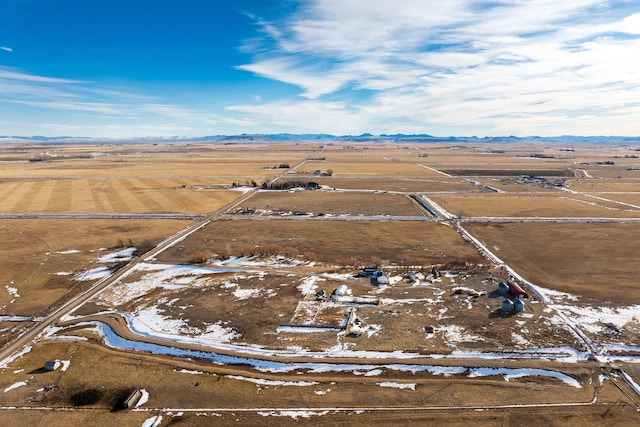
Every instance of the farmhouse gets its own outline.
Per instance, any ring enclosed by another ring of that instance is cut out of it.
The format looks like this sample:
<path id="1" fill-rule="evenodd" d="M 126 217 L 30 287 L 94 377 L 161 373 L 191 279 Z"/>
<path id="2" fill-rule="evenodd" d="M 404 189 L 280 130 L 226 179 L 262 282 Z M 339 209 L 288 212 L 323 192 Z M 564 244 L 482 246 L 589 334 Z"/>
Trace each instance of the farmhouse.
<path id="1" fill-rule="evenodd" d="M 362 270 L 361 275 L 362 277 L 375 278 L 383 274 L 379 269 L 377 266 L 367 266 Z"/>

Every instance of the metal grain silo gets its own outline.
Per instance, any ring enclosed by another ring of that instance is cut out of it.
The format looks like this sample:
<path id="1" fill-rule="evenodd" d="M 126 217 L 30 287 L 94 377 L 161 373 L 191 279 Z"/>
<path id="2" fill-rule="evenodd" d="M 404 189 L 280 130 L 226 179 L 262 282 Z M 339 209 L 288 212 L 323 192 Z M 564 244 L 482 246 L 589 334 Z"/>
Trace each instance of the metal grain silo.
<path id="1" fill-rule="evenodd" d="M 498 286 L 498 294 L 502 296 L 506 295 L 509 289 L 508 285 L 503 282 L 500 282 Z"/>
<path id="2" fill-rule="evenodd" d="M 525 305 L 524 301 L 518 298 L 518 299 L 515 300 L 513 304 L 514 306 L 514 310 L 517 312 L 522 312 L 524 309 Z"/>

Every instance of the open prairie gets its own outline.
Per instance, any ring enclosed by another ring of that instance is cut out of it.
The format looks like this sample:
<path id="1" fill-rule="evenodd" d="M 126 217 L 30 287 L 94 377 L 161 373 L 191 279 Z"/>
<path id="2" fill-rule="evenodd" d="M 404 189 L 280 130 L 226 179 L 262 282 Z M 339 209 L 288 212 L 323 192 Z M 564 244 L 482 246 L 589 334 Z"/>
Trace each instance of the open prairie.
<path id="1" fill-rule="evenodd" d="M 640 172 L 628 146 L 539 144 L 353 143 L 345 141 L 285 143 L 227 141 L 191 144 L 82 144 L 3 147 L 0 157 L 0 317 L 2 420 L 12 425 L 128 424 L 137 425 L 208 425 L 212 423 L 254 425 L 414 425 L 507 424 L 560 425 L 583 423 L 598 425 L 637 425 L 640 405 L 640 349 L 640 291 L 636 255 L 640 250 Z M 322 189 L 266 190 L 288 182 L 317 182 Z M 140 398 L 132 410 L 124 410 L 123 402 L 136 389 Z M 60 361 L 61 368 L 45 371 L 44 361 Z"/>
<path id="2" fill-rule="evenodd" d="M 581 195 L 563 194 L 558 192 L 551 194 L 533 194 L 515 195 L 511 194 L 457 195 L 429 195 L 430 198 L 450 212 L 458 216 L 483 217 L 571 217 L 578 218 L 585 217 L 589 218 L 628 217 L 640 218 L 640 207 L 635 207 L 602 198 L 592 198 Z"/>
<path id="3" fill-rule="evenodd" d="M 579 224 L 557 223 L 512 223 L 482 224 L 466 224 L 471 231 L 498 255 L 533 282 L 549 288 L 582 296 L 597 301 L 614 301 L 620 303 L 640 301 L 640 287 L 637 282 L 640 272 L 640 261 L 635 254 L 640 253 L 640 227 L 635 223 L 620 224 L 612 223 L 583 223 Z"/>

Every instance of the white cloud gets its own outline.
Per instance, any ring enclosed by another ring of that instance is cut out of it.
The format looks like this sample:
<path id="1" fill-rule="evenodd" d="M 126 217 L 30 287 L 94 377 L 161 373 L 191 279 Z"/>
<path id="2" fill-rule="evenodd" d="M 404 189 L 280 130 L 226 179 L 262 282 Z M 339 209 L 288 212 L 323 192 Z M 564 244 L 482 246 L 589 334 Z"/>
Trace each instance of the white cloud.
<path id="1" fill-rule="evenodd" d="M 466 0 L 435 1 L 413 0 L 309 0 L 302 3 L 298 11 L 271 25 L 269 36 L 274 42 L 272 51 L 257 53 L 254 62 L 240 67 L 261 76 L 295 85 L 302 89 L 301 95 L 314 101 L 294 100 L 261 106 L 236 106 L 232 108 L 263 120 L 273 120 L 283 126 L 298 126 L 303 122 L 312 130 L 326 124 L 324 131 L 345 130 L 350 133 L 387 126 L 396 126 L 381 131 L 390 132 L 410 128 L 432 133 L 432 129 L 459 129 L 482 134 L 640 134 L 640 122 L 634 120 L 639 105 L 640 69 L 640 14 L 614 8 L 620 3 L 604 3 L 600 0 L 575 0 L 568 2 L 549 0 L 510 1 L 501 3 Z M 335 108 L 336 97 L 346 106 Z M 286 109 L 286 113 L 275 112 L 274 107 Z M 364 98 L 359 90 L 369 90 Z M 333 119 L 324 121 L 317 114 Z"/>
<path id="2" fill-rule="evenodd" d="M 10 133 L 29 135 L 36 133 L 51 134 L 51 132 L 67 135 L 71 132 L 78 132 L 83 135 L 96 136 L 137 136 L 160 136 L 168 132 L 172 135 L 179 134 L 198 135 L 200 129 L 213 123 L 219 123 L 221 118 L 209 113 L 180 106 L 157 102 L 156 99 L 116 88 L 104 87 L 93 82 L 55 78 L 26 73 L 16 69 L 0 66 L 0 104 L 11 105 L 13 109 L 28 108 L 24 116 L 16 112 L 11 121 L 12 129 Z M 57 123 L 44 124 L 32 120 L 39 116 L 58 119 Z M 130 122 L 126 126 L 114 125 L 123 121 Z"/>
<path id="3" fill-rule="evenodd" d="M 13 52 L 13 49 L 9 47 L 4 46 L 0 46 L 0 50 L 1 50 L 9 52 Z"/>

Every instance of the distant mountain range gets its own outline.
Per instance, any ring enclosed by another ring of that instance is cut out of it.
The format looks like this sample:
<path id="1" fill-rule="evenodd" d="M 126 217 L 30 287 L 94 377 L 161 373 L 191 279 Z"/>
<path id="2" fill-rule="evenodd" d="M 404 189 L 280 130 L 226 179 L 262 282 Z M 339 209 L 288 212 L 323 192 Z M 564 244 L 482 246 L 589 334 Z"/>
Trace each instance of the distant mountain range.
<path id="1" fill-rule="evenodd" d="M 210 141 L 223 143 L 254 142 L 293 142 L 297 141 L 306 142 L 349 142 L 386 143 L 390 142 L 401 143 L 515 143 L 539 142 L 571 144 L 576 143 L 596 143 L 623 144 L 640 143 L 640 136 L 573 136 L 569 135 L 549 137 L 531 136 L 523 137 L 509 136 L 505 137 L 447 136 L 434 136 L 426 134 L 385 134 L 375 135 L 367 133 L 358 135 L 302 134 L 283 134 L 252 134 L 230 135 L 216 135 L 196 137 L 185 137 L 173 136 L 163 137 L 107 138 L 59 136 L 60 137 L 32 136 L 0 136 L 0 143 L 7 142 L 34 142 L 43 144 L 52 143 L 62 144 L 85 143 L 142 143 L 165 142 L 206 142 Z"/>

